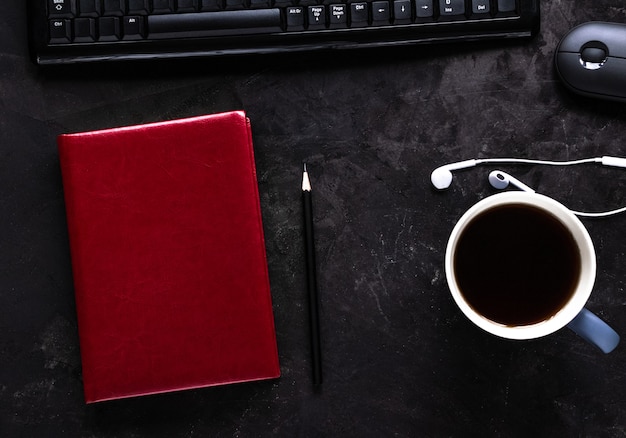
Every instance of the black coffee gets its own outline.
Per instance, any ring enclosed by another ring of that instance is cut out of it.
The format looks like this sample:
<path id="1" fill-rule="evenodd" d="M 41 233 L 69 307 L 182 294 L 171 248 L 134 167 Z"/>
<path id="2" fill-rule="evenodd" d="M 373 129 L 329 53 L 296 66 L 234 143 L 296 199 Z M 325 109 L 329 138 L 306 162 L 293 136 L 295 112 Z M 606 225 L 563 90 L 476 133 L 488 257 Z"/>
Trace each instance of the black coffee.
<path id="1" fill-rule="evenodd" d="M 581 268 L 580 252 L 572 234 L 553 216 L 537 208 L 526 205 L 513 204 L 495 207 L 480 214 L 466 228 L 460 236 L 453 262 L 460 291 L 471 307 L 490 320 L 506 325 L 527 325 L 542 321 L 552 316 L 569 300 L 578 284 Z"/>

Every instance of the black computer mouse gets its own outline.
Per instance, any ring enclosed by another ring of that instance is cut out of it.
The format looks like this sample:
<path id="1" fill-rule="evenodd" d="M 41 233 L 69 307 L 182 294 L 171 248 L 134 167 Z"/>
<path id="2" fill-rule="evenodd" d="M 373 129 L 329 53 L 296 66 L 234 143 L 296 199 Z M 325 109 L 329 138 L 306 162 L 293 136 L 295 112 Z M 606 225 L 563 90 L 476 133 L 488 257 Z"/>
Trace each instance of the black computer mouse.
<path id="1" fill-rule="evenodd" d="M 555 55 L 556 70 L 561 79 L 569 89 L 579 94 L 587 96 L 626 102 L 626 24 L 603 22 L 588 22 L 574 28 L 562 38 L 558 46 Z"/>

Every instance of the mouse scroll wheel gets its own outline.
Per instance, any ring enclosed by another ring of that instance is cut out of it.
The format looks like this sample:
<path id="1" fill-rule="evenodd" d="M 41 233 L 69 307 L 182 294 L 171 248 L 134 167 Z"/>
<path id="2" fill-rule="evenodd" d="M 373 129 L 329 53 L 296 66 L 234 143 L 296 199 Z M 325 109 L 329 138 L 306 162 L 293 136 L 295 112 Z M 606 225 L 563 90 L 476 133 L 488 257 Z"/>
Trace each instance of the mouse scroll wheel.
<path id="1" fill-rule="evenodd" d="M 582 50 L 580 55 L 582 61 L 589 63 L 600 64 L 606 61 L 607 54 L 605 50 L 601 48 L 591 47 L 587 47 Z"/>

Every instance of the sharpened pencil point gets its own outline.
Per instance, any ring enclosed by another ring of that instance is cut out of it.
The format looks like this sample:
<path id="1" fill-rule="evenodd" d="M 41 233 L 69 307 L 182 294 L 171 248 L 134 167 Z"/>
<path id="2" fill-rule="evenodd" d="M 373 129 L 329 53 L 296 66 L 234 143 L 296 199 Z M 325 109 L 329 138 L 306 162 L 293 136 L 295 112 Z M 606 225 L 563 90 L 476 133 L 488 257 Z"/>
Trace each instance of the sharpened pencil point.
<path id="1" fill-rule="evenodd" d="M 311 191 L 311 187 L 309 178 L 306 166 L 306 163 L 303 163 L 303 168 L 302 187 L 302 191 L 306 191 L 310 192 Z"/>

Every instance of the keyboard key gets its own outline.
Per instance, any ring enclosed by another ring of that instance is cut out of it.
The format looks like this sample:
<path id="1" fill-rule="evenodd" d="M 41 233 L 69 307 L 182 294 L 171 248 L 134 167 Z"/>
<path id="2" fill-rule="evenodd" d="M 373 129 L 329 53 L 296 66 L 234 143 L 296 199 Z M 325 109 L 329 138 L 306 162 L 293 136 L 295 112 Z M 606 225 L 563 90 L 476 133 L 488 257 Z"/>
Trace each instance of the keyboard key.
<path id="1" fill-rule="evenodd" d="M 322 29 L 326 27 L 326 5 L 318 5 L 316 6 L 308 6 L 307 9 L 308 29 Z"/>
<path id="2" fill-rule="evenodd" d="M 228 10 L 237 10 L 246 9 L 247 7 L 246 0 L 225 0 L 225 9 Z"/>
<path id="3" fill-rule="evenodd" d="M 249 7 L 252 8 L 262 8 L 266 9 L 270 7 L 271 7 L 271 0 L 250 0 L 249 3 Z"/>
<path id="4" fill-rule="evenodd" d="M 123 0 L 103 0 L 103 16 L 124 16 L 125 10 Z"/>
<path id="5" fill-rule="evenodd" d="M 378 26 L 379 25 L 385 25 L 390 24 L 391 15 L 389 3 L 386 1 L 373 1 L 372 4 L 372 25 Z"/>
<path id="6" fill-rule="evenodd" d="M 51 18 L 72 18 L 75 14 L 75 5 L 74 0 L 48 0 L 48 16 Z"/>
<path id="7" fill-rule="evenodd" d="M 286 20 L 287 30 L 303 30 L 305 22 L 305 12 L 303 7 L 299 6 L 291 6 L 286 8 Z"/>
<path id="8" fill-rule="evenodd" d="M 170 38 L 173 32 L 178 36 L 199 36 L 232 35 L 235 30 L 237 34 L 245 34 L 260 33 L 260 29 L 265 33 L 282 31 L 280 10 L 276 8 L 265 9 L 207 12 L 191 14 L 148 15 L 148 25 L 149 37 L 155 39 Z"/>
<path id="9" fill-rule="evenodd" d="M 498 11 L 506 13 L 515 12 L 516 8 L 516 5 L 515 0 L 498 0 L 497 5 Z"/>
<path id="10" fill-rule="evenodd" d="M 96 28 L 95 19 L 91 18 L 78 18 L 74 20 L 74 41 L 79 42 L 94 42 L 96 39 Z"/>
<path id="11" fill-rule="evenodd" d="M 171 13 L 175 11 L 174 4 L 174 0 L 152 0 L 153 4 L 152 13 L 157 14 L 166 14 Z"/>
<path id="12" fill-rule="evenodd" d="M 440 15 L 447 17 L 461 16 L 465 14 L 465 0 L 440 0 Z"/>
<path id="13" fill-rule="evenodd" d="M 223 4 L 222 0 L 200 0 L 200 11 L 212 12 L 222 10 L 223 8 Z"/>
<path id="14" fill-rule="evenodd" d="M 330 4 L 329 7 L 329 28 L 346 28 L 348 24 L 347 20 L 347 16 L 348 6 L 345 4 Z"/>
<path id="15" fill-rule="evenodd" d="M 198 6 L 199 0 L 178 0 L 177 5 L 177 12 L 181 13 L 182 12 L 194 12 L 198 11 Z"/>
<path id="16" fill-rule="evenodd" d="M 394 0 L 393 4 L 394 12 L 394 23 L 399 24 L 407 24 L 411 22 L 412 15 L 411 6 L 411 0 Z"/>
<path id="17" fill-rule="evenodd" d="M 122 18 L 123 40 L 130 40 L 143 39 L 145 35 L 144 24 L 144 17 L 140 16 L 126 16 Z"/>
<path id="18" fill-rule="evenodd" d="M 433 18 L 433 0 L 415 0 L 416 18 Z"/>
<path id="19" fill-rule="evenodd" d="M 71 20 L 65 19 L 58 19 L 54 20 L 50 20 L 49 25 L 50 43 L 67 43 L 71 42 Z"/>
<path id="20" fill-rule="evenodd" d="M 128 12 L 129 15 L 145 15 L 149 13 L 149 7 L 148 0 L 127 0 Z"/>
<path id="21" fill-rule="evenodd" d="M 98 41 L 115 41 L 121 39 L 121 28 L 119 18 L 115 17 L 102 17 L 98 19 L 99 36 Z"/>
<path id="22" fill-rule="evenodd" d="M 351 27 L 363 27 L 368 25 L 369 14 L 368 9 L 368 4 L 364 2 L 360 3 L 351 3 L 350 5 Z"/>
<path id="23" fill-rule="evenodd" d="M 489 14 L 490 10 L 490 4 L 489 0 L 472 0 L 472 13 L 475 14 Z"/>
<path id="24" fill-rule="evenodd" d="M 78 13 L 80 17 L 97 17 L 101 15 L 101 4 L 100 0 L 78 0 Z"/>

